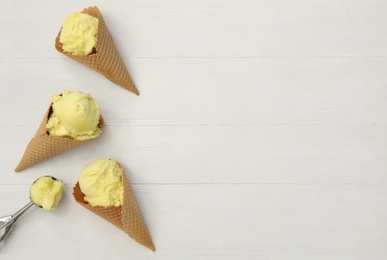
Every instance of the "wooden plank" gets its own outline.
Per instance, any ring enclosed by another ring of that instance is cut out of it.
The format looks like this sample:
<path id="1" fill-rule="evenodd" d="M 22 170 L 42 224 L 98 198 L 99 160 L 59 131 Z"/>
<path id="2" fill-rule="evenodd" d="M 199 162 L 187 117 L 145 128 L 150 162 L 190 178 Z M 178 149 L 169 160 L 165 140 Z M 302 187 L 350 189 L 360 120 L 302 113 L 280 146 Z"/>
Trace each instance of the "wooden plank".
<path id="1" fill-rule="evenodd" d="M 115 259 L 128 255 L 133 258 L 156 259 L 187 259 L 210 258 L 235 259 L 239 257 L 246 259 L 308 259 L 358 259 L 362 258 L 381 259 L 387 256 L 385 231 L 387 227 L 385 220 L 386 204 L 386 185 L 281 185 L 213 185 L 134 185 L 134 190 L 137 196 L 157 249 L 156 254 L 132 241 L 120 230 L 77 205 L 71 197 L 70 184 L 66 189 L 64 199 L 55 212 L 45 212 L 37 208 L 31 210 L 21 219 L 6 242 L 0 253 L 9 259 L 31 255 L 31 248 L 39 249 L 39 255 L 44 258 L 57 254 L 59 245 L 72 249 L 60 253 L 66 257 L 105 258 L 111 256 Z M 8 200 L 0 199 L 0 208 L 11 213 L 20 204 L 26 202 L 27 185 L 4 185 L 0 191 L 0 198 L 7 196 Z"/>
<path id="2" fill-rule="evenodd" d="M 236 4 L 232 1 L 176 1 L 170 0 L 159 3 L 152 1 L 130 1 L 113 4 L 101 1 L 96 3 L 105 14 L 107 23 L 120 49 L 129 57 L 280 57 L 307 56 L 386 56 L 387 37 L 385 33 L 385 14 L 387 6 L 385 1 L 350 1 L 344 0 L 331 2 L 300 0 L 290 2 L 285 0 L 275 1 L 241 1 Z M 54 38 L 67 15 L 72 12 L 82 10 L 85 6 L 77 1 L 54 2 L 37 1 L 32 13 L 30 1 L 7 1 L 2 1 L 0 23 L 9 25 L 3 27 L 3 34 L 8 35 L 0 43 L 0 49 L 6 49 L 12 46 L 15 52 L 1 52 L 0 58 L 59 58 L 53 47 Z M 28 43 L 29 48 L 25 48 L 25 32 L 34 31 L 34 40 Z M 41 22 L 42 16 L 50 22 Z M 14 29 L 19 27 L 20 31 L 15 33 Z"/>
<path id="3" fill-rule="evenodd" d="M 385 89 L 387 67 L 385 58 L 345 58 L 249 59 L 213 59 L 209 58 L 191 59 L 181 59 L 140 59 L 130 60 L 134 79 L 141 93 L 138 97 L 115 85 L 94 71 L 69 59 L 61 60 L 0 60 L 0 71 L 3 81 L 3 86 L 0 90 L 4 100 L 0 108 L 1 124 L 34 126 L 40 123 L 41 118 L 50 101 L 51 95 L 60 93 L 65 89 L 86 91 L 92 94 L 99 102 L 107 124 L 122 125 L 237 125 L 296 124 L 386 124 L 387 108 Z M 23 94 L 13 91 L 17 87 L 23 89 Z M 23 71 L 23 77 L 14 76 Z M 26 111 L 21 112 L 24 107 Z"/>
<path id="4" fill-rule="evenodd" d="M 31 134 L 24 128 L 1 128 L 0 147 L 13 147 L 13 150 L 0 149 L 0 157 L 7 158 L 2 164 L 0 176 L 11 183 L 18 183 L 31 174 L 35 179 L 41 174 L 54 173 L 68 181 L 73 181 L 87 163 L 101 157 L 112 157 L 120 160 L 133 176 L 132 182 L 141 183 L 325 183 L 386 183 L 386 132 L 386 126 L 340 125 L 310 126 L 306 125 L 286 126 L 228 126 L 201 127 L 185 126 L 108 126 L 103 129 L 102 137 L 65 153 L 57 156 L 17 174 L 12 173 L 23 153 Z M 6 131 L 21 137 L 14 139 L 7 138 Z"/>

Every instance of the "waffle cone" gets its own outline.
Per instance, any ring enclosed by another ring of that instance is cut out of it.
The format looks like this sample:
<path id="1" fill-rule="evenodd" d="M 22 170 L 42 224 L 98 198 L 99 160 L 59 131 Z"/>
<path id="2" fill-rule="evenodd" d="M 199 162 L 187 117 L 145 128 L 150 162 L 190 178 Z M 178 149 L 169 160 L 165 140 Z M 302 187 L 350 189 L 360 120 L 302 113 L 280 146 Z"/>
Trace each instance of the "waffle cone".
<path id="1" fill-rule="evenodd" d="M 62 50 L 62 45 L 59 41 L 61 30 L 59 32 L 55 41 L 55 48 L 61 53 L 89 67 L 105 76 L 108 79 L 114 83 L 132 92 L 137 95 L 140 95 L 132 80 L 117 50 L 100 11 L 96 6 L 83 9 L 82 13 L 88 14 L 98 19 L 97 45 L 96 43 L 95 53 L 87 55 L 73 55 Z"/>
<path id="2" fill-rule="evenodd" d="M 47 132 L 46 125 L 50 115 L 52 109 L 51 105 L 50 105 L 35 135 L 28 144 L 23 156 L 21 160 L 15 169 L 16 173 L 20 171 L 36 164 L 42 161 L 80 145 L 94 139 L 82 140 L 77 140 L 69 138 L 50 136 Z M 103 124 L 103 119 L 101 115 L 98 127 L 101 127 Z"/>
<path id="3" fill-rule="evenodd" d="M 84 200 L 84 195 L 81 190 L 78 181 L 73 189 L 73 195 L 77 203 L 104 219 L 108 221 L 126 233 L 137 242 L 147 247 L 155 252 L 155 248 L 149 233 L 143 217 L 129 182 L 124 173 L 123 174 L 122 180 L 124 189 L 123 192 L 123 202 L 122 206 L 114 207 L 115 206 L 108 207 L 92 206 Z"/>

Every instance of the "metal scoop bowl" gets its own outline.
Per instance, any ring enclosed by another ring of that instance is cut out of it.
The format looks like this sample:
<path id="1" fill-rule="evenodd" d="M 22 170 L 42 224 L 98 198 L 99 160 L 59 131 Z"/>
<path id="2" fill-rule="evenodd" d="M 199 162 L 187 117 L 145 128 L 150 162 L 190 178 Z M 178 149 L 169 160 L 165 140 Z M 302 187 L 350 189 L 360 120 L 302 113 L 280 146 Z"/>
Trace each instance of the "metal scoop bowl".
<path id="1" fill-rule="evenodd" d="M 15 213 L 13 215 L 9 215 L 0 217 L 0 242 L 2 242 L 10 232 L 13 226 L 21 215 L 25 213 L 32 205 L 35 205 L 41 208 L 43 208 L 41 206 L 36 204 L 31 200 L 29 200 L 31 201 Z M 49 177 L 56 181 L 60 181 L 55 178 L 51 176 L 43 176 L 35 180 L 31 186 L 37 181 L 41 178 L 45 177 Z"/>

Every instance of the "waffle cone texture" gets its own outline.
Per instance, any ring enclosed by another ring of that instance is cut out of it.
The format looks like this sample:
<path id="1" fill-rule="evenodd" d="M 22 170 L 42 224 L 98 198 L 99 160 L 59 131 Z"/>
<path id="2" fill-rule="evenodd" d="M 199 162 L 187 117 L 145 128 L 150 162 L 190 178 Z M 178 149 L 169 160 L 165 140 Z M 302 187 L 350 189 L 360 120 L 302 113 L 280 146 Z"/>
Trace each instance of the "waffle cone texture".
<path id="1" fill-rule="evenodd" d="M 27 147 L 21 160 L 15 169 L 15 172 L 19 172 L 38 163 L 50 158 L 56 155 L 76 147 L 94 139 L 82 140 L 77 140 L 69 138 L 61 137 L 50 136 L 47 131 L 46 125 L 52 110 L 52 106 L 50 105 L 34 137 L 30 141 Z M 103 124 L 103 119 L 101 115 L 98 127 L 101 127 Z"/>
<path id="2" fill-rule="evenodd" d="M 116 207 L 112 206 L 110 207 L 92 206 L 84 200 L 84 195 L 81 190 L 78 181 L 73 188 L 73 194 L 75 201 L 85 208 L 111 223 L 126 233 L 137 242 L 147 247 L 153 251 L 156 250 L 149 233 L 140 209 L 136 201 L 136 199 L 129 182 L 124 172 L 122 173 L 123 190 L 123 205 Z"/>
<path id="3" fill-rule="evenodd" d="M 100 73 L 114 83 L 132 92 L 137 95 L 140 95 L 130 76 L 118 52 L 99 9 L 95 6 L 83 9 L 82 13 L 88 14 L 98 19 L 97 43 L 95 49 L 95 53 L 87 55 L 73 55 L 62 50 L 62 45 L 59 41 L 61 30 L 59 32 L 55 41 L 55 48 L 61 53 L 83 64 Z"/>

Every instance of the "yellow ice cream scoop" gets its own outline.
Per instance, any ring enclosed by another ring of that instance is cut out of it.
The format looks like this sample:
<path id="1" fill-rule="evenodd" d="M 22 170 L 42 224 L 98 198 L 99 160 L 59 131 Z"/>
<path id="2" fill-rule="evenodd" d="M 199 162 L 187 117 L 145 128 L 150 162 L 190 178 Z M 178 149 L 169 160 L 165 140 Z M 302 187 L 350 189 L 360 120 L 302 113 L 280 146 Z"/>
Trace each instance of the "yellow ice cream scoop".
<path id="1" fill-rule="evenodd" d="M 97 41 L 96 35 L 98 30 L 98 19 L 90 15 L 84 13 L 74 12 L 69 15 L 65 21 L 61 32 L 59 40 L 62 45 L 62 51 L 75 55 L 87 55 L 92 53 L 95 49 Z"/>
<path id="2" fill-rule="evenodd" d="M 79 185 L 82 192 L 85 195 L 84 200 L 88 202 L 92 206 L 100 206 L 105 207 L 122 205 L 123 199 L 123 184 L 122 180 L 123 170 L 117 160 L 111 159 L 104 158 L 94 161 L 83 168 L 79 180 Z"/>
<path id="3" fill-rule="evenodd" d="M 61 181 L 51 176 L 43 176 L 34 181 L 30 188 L 30 202 L 23 207 L 14 214 L 0 217 L 0 242 L 2 242 L 10 232 L 13 226 L 22 214 L 26 212 L 32 205 L 35 205 L 46 210 L 55 210 L 62 197 L 64 185 Z"/>
<path id="4" fill-rule="evenodd" d="M 101 131 L 98 127 L 100 116 L 99 104 L 88 94 L 78 91 L 70 91 L 64 90 L 61 96 L 53 96 L 52 101 L 52 113 L 46 125 L 47 131 L 51 136 L 66 137 L 70 137 L 79 140 L 85 140 L 97 137 L 100 135 Z"/>
<path id="5" fill-rule="evenodd" d="M 43 176 L 35 181 L 31 186 L 30 191 L 30 198 L 32 202 L 36 205 L 46 210 L 55 210 L 58 204 L 62 197 L 64 186 L 63 182 L 59 181 L 55 178 L 50 176 Z"/>

